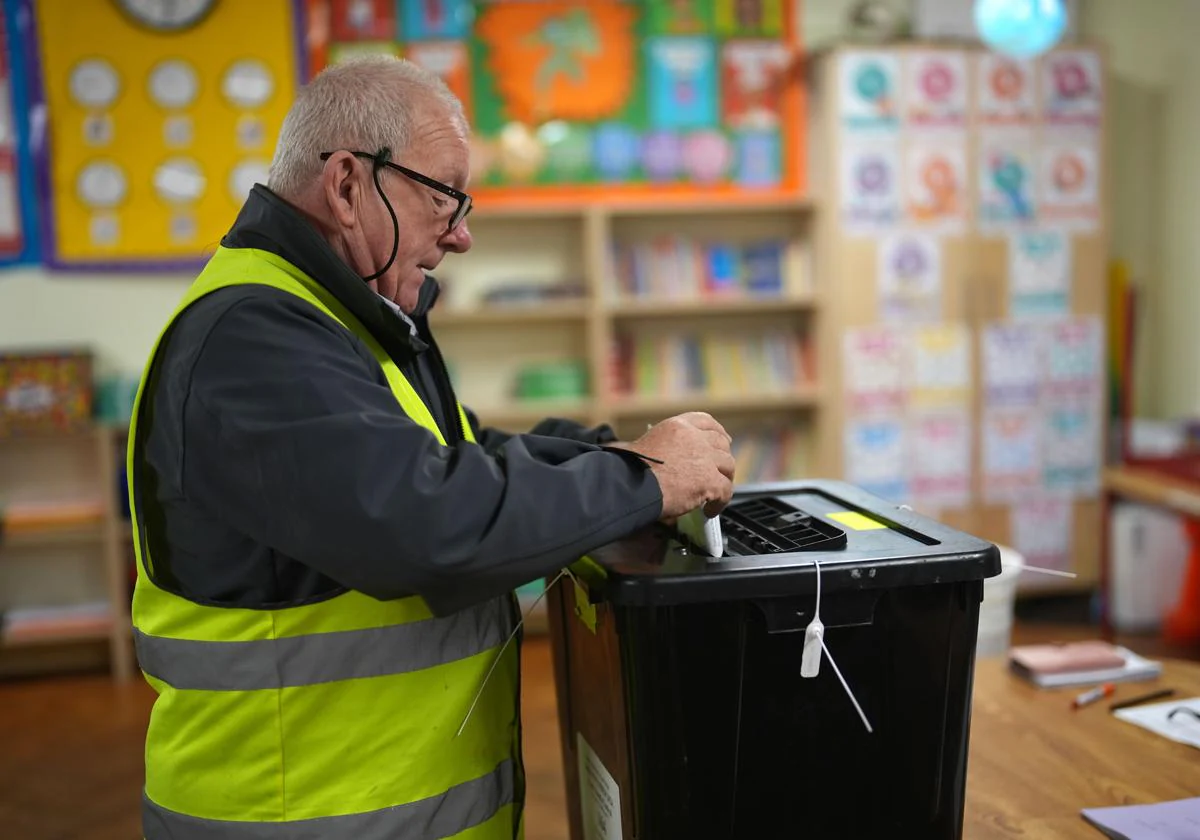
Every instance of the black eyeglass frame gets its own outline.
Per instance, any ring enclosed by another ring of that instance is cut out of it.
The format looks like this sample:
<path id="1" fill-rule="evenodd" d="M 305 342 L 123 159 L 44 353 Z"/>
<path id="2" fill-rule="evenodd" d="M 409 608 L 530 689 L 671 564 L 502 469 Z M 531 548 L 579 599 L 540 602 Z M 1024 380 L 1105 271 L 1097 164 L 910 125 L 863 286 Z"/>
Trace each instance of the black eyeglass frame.
<path id="1" fill-rule="evenodd" d="M 386 149 L 377 154 L 358 151 L 348 152 L 357 157 L 370 160 L 376 164 L 388 167 L 415 181 L 456 200 L 458 204 L 448 223 L 447 232 L 453 231 L 471 211 L 473 207 L 473 200 L 470 195 L 416 171 L 386 159 L 391 151 Z M 334 152 L 324 152 L 320 154 L 321 161 L 327 161 Z"/>

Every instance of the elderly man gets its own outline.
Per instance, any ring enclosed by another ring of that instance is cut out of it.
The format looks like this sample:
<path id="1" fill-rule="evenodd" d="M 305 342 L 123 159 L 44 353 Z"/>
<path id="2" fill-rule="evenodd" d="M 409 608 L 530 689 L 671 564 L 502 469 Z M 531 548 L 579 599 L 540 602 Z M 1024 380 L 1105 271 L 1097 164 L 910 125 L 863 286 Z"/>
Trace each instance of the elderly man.
<path id="1" fill-rule="evenodd" d="M 329 68 L 301 91 L 283 126 L 268 185 L 255 187 L 221 246 L 181 302 L 149 359 L 130 433 L 129 474 L 139 565 L 132 612 L 141 669 L 158 693 L 147 735 L 143 829 L 146 839 L 207 840 L 510 838 L 521 836 L 522 794 L 517 646 L 504 644 L 517 625 L 513 588 L 558 570 L 591 550 L 702 506 L 714 513 L 731 499 L 733 465 L 727 433 L 707 414 L 688 414 L 659 423 L 638 440 L 620 444 L 607 428 L 590 430 L 562 421 L 546 421 L 528 435 L 483 430 L 457 400 L 426 317 L 438 293 L 429 272 L 447 255 L 470 248 L 467 127 L 459 104 L 438 80 L 405 61 L 375 57 Z"/>

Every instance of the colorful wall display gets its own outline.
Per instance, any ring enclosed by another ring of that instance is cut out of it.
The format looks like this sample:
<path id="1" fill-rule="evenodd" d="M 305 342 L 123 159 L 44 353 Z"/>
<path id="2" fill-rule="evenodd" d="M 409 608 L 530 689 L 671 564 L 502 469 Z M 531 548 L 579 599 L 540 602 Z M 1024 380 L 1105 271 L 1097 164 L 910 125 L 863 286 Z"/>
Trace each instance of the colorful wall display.
<path id="1" fill-rule="evenodd" d="M 29 108 L 26 66 L 28 15 L 21 15 L 16 5 L 5 3 L 0 21 L 0 265 L 12 265 L 37 261 L 40 255 L 36 213 L 35 181 L 29 144 Z"/>
<path id="2" fill-rule="evenodd" d="M 23 0 L 23 9 L 32 11 L 38 51 L 34 96 L 47 109 L 45 144 L 36 149 L 45 195 L 43 221 L 48 262 L 57 267 L 114 269 L 193 264 L 216 247 L 255 182 L 264 182 L 281 122 L 304 75 L 303 57 L 297 48 L 302 8 L 297 0 L 182 0 L 167 4 L 114 0 L 80 3 L 74 0 Z"/>
<path id="3" fill-rule="evenodd" d="M 553 200 L 719 197 L 732 199 L 795 196 L 804 190 L 804 84 L 793 72 L 800 43 L 791 4 L 769 0 L 688 0 L 650 4 L 625 0 L 423 0 L 307 0 L 311 18 L 309 72 L 363 52 L 401 55 L 438 72 L 464 103 L 473 127 L 473 193 L 479 201 L 493 204 Z"/>

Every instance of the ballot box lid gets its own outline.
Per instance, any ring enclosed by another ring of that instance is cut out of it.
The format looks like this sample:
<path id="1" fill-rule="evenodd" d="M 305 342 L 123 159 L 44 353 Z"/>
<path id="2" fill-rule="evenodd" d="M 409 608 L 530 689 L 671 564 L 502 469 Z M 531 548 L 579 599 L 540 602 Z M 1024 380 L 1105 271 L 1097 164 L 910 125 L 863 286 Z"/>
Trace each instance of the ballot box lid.
<path id="1" fill-rule="evenodd" d="M 720 515 L 725 544 L 722 558 L 712 558 L 682 532 L 661 527 L 657 531 L 612 544 L 592 553 L 581 569 L 595 598 L 633 606 L 647 606 L 760 598 L 813 592 L 819 563 L 822 587 L 827 592 L 850 589 L 880 589 L 979 580 L 1001 573 L 1000 550 L 994 545 L 844 482 L 829 479 L 740 485 L 729 507 Z"/>

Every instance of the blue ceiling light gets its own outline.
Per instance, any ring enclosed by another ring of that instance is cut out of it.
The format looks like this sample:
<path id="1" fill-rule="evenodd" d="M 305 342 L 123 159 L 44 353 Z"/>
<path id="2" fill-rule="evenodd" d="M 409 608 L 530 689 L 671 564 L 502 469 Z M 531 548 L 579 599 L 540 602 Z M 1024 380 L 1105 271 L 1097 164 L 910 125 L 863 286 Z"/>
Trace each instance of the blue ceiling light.
<path id="1" fill-rule="evenodd" d="M 1068 14 L 1063 0 L 976 0 L 974 10 L 976 28 L 984 43 L 997 52 L 1016 59 L 1034 58 L 1056 45 L 1066 30 Z"/>

